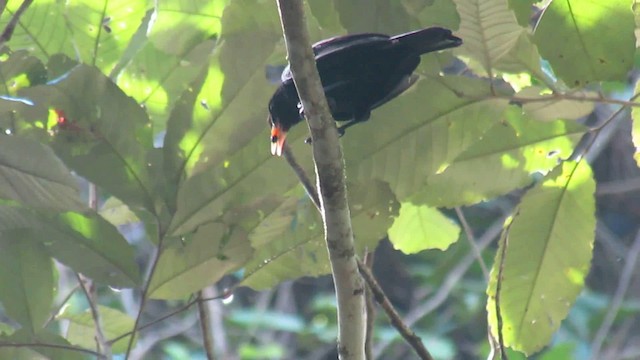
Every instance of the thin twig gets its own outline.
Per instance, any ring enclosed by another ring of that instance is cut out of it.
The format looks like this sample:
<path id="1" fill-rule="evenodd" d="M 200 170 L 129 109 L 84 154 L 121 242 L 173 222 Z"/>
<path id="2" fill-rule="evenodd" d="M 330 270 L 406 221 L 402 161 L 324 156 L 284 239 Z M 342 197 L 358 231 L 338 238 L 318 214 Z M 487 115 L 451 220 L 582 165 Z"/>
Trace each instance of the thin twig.
<path id="1" fill-rule="evenodd" d="M 598 359 L 600 351 L 604 342 L 619 311 L 630 284 L 635 271 L 639 255 L 640 255 L 640 232 L 639 230 L 632 245 L 627 254 L 624 266 L 621 273 L 619 282 L 606 314 L 594 338 L 591 354 L 591 359 Z"/>
<path id="2" fill-rule="evenodd" d="M 141 331 L 150 327 L 156 324 L 187 310 L 197 303 L 198 299 L 194 298 L 181 307 L 174 310 L 170 312 L 159 318 L 153 320 L 145 324 L 138 327 L 136 331 Z M 205 298 L 201 299 L 203 302 L 223 299 L 229 296 L 234 288 L 231 288 L 219 296 L 215 297 Z M 133 330 L 128 332 L 120 335 L 108 341 L 112 344 L 121 339 L 133 334 Z"/>
<path id="3" fill-rule="evenodd" d="M 496 283 L 495 296 L 494 300 L 497 326 L 499 352 L 502 360 L 508 360 L 504 343 L 503 332 L 503 322 L 500 305 L 504 266 L 507 253 L 510 228 L 513 221 L 510 221 L 505 228 L 503 232 L 501 252 L 500 253 L 500 261 L 498 267 L 498 271 Z M 513 217 L 518 216 L 517 210 Z"/>
<path id="4" fill-rule="evenodd" d="M 375 326 L 376 310 L 374 304 L 374 300 L 372 291 L 370 286 L 367 286 L 365 290 L 366 320 L 365 356 L 366 360 L 373 360 L 373 338 Z M 364 265 L 369 269 L 373 269 L 374 255 L 375 253 L 372 251 L 366 251 L 364 257 Z"/>
<path id="5" fill-rule="evenodd" d="M 75 273 L 76 277 L 89 305 L 90 312 L 94 322 L 96 343 L 97 343 L 98 352 L 104 354 L 105 358 L 110 359 L 112 358 L 111 344 L 107 340 L 103 330 L 103 323 L 98 309 L 97 298 L 97 294 L 93 282 L 89 279 L 84 278 L 83 276 L 76 272 Z"/>
<path id="6" fill-rule="evenodd" d="M 164 234 L 162 234 L 158 223 L 158 230 L 159 238 L 155 254 L 148 272 L 147 278 L 141 294 L 139 308 L 130 337 L 128 343 L 127 348 L 124 359 L 128 359 L 132 348 L 135 337 L 135 333 L 137 332 L 142 316 L 147 300 L 148 291 L 154 274 L 160 258 L 162 253 L 163 242 L 164 238 Z"/>
<path id="7" fill-rule="evenodd" d="M 289 145 L 286 143 L 284 144 L 283 153 L 285 158 L 292 169 L 305 189 L 308 195 L 311 199 L 316 208 L 321 212 L 321 207 L 319 198 L 317 190 L 304 170 L 299 164 L 296 159 Z"/>
<path id="8" fill-rule="evenodd" d="M 0 36 L 0 48 L 4 47 L 4 44 L 10 40 L 21 16 L 33 2 L 33 0 L 24 0 L 23 2 L 13 15 L 9 22 L 6 26 L 3 32 Z"/>
<path id="9" fill-rule="evenodd" d="M 202 290 L 197 293 L 197 305 L 199 317 L 199 321 L 202 335 L 203 346 L 208 360 L 215 360 L 213 345 L 213 335 L 211 331 L 210 322 L 210 317 L 209 310 L 206 305 L 206 304 L 203 300 Z"/>
<path id="10" fill-rule="evenodd" d="M 358 268 L 371 291 L 375 300 L 382 308 L 388 317 L 391 323 L 413 349 L 420 359 L 427 360 L 433 360 L 433 358 L 422 342 L 421 338 L 414 333 L 402 320 L 400 316 L 388 299 L 368 267 L 359 260 L 358 261 Z"/>
<path id="11" fill-rule="evenodd" d="M 75 292 L 79 289 L 81 285 L 80 284 L 76 284 L 69 292 L 55 309 L 55 310 L 51 312 L 51 314 L 44 324 L 43 328 L 47 327 L 56 317 L 60 312 L 61 310 L 65 305 L 71 298 Z"/>
<path id="12" fill-rule="evenodd" d="M 486 264 L 482 256 L 481 252 L 476 243 L 475 237 L 471 228 L 468 223 L 464 214 L 460 207 L 455 207 L 455 211 L 465 232 L 466 237 L 469 244 L 475 255 L 480 266 L 486 281 L 488 281 L 489 277 L 489 272 Z"/>

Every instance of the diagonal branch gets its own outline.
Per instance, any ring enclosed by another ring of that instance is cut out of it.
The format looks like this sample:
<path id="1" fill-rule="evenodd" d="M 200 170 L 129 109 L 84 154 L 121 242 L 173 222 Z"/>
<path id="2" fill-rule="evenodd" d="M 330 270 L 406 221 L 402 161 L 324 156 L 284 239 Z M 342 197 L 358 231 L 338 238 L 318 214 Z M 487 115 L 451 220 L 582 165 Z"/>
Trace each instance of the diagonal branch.
<path id="1" fill-rule="evenodd" d="M 334 121 L 329 111 L 315 63 L 306 26 L 302 0 L 277 0 L 293 78 L 306 115 L 313 142 L 313 152 L 326 239 L 331 264 L 338 307 L 338 351 L 340 359 L 364 359 L 365 320 L 364 301 L 364 285 L 357 268 L 350 216 L 346 193 L 344 161 Z"/>

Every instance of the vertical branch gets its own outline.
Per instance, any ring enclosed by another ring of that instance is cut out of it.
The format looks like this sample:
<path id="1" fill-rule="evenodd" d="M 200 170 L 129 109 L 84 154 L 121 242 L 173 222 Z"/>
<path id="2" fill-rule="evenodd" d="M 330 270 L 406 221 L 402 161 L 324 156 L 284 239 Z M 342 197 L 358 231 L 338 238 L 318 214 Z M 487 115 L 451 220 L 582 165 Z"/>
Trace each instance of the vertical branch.
<path id="1" fill-rule="evenodd" d="M 353 235 L 346 192 L 344 161 L 334 122 L 326 100 L 317 70 L 306 26 L 302 0 L 277 0 L 293 78 L 306 115 L 313 142 L 313 153 L 325 232 L 325 236 L 330 258 L 338 308 L 338 352 L 341 359 L 364 359 L 365 323 L 364 296 L 364 283 L 358 272 L 353 241 Z"/>
<path id="2" fill-rule="evenodd" d="M 197 305 L 202 336 L 203 344 L 207 358 L 207 360 L 213 360 L 215 359 L 213 347 L 213 337 L 210 325 L 210 315 L 209 310 L 207 306 L 203 300 L 203 292 L 201 291 L 197 293 Z"/>

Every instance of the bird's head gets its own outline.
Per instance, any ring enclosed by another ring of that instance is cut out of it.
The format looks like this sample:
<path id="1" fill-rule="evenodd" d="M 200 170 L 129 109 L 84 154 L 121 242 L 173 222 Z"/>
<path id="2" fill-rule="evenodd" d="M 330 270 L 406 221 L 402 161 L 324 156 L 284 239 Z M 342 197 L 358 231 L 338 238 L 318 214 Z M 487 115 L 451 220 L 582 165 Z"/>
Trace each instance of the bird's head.
<path id="1" fill-rule="evenodd" d="M 272 155 L 281 156 L 287 134 L 290 128 L 302 120 L 301 112 L 298 106 L 299 100 L 293 83 L 289 84 L 284 84 L 278 88 L 272 97 L 269 103 L 269 113 L 268 120 L 271 130 L 270 138 Z"/>
<path id="2" fill-rule="evenodd" d="M 270 141 L 271 145 L 271 151 L 272 155 L 281 156 L 284 146 L 288 128 L 286 130 L 285 127 L 274 114 L 270 113 L 268 117 L 268 121 L 270 125 L 271 129 Z"/>

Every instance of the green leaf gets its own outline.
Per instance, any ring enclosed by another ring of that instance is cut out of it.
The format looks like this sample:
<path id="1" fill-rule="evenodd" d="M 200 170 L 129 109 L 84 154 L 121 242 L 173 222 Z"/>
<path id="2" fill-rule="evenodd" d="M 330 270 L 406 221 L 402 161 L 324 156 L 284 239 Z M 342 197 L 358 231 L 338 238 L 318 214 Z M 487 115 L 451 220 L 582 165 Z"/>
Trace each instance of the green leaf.
<path id="1" fill-rule="evenodd" d="M 257 290 L 267 289 L 285 280 L 306 276 L 318 276 L 330 273 L 330 266 L 325 242 L 323 238 L 323 227 L 319 214 L 308 199 L 301 200 L 296 196 L 289 196 L 286 200 L 269 212 L 250 234 L 251 243 L 255 251 L 253 258 L 246 264 L 244 278 L 241 284 Z"/>
<path id="2" fill-rule="evenodd" d="M 163 251 L 149 285 L 149 297 L 159 299 L 178 299 L 183 298 L 217 281 L 225 275 L 240 268 L 251 256 L 253 252 L 245 232 L 238 228 L 230 228 L 220 223 L 212 223 L 200 227 L 186 243 L 177 242 Z"/>
<path id="3" fill-rule="evenodd" d="M 513 10 L 515 14 L 519 24 L 523 27 L 529 27 L 533 13 L 533 5 L 539 0 L 509 0 L 509 7 Z"/>
<path id="4" fill-rule="evenodd" d="M 495 310 L 496 286 L 502 261 L 500 304 L 503 325 L 502 329 L 505 345 L 529 354 L 539 350 L 549 342 L 553 334 L 559 327 L 584 285 L 584 281 L 590 267 L 595 231 L 595 183 L 589 165 L 584 161 L 577 162 L 566 162 L 550 173 L 534 188 L 524 196 L 501 244 L 492 271 L 488 289 L 489 301 L 487 306 L 488 318 L 493 336 L 497 338 L 497 323 Z M 501 259 L 501 252 L 505 251 L 505 258 Z"/>
<path id="5" fill-rule="evenodd" d="M 257 289 L 266 289 L 286 280 L 306 276 L 318 276 L 331 273 L 323 230 L 324 228 L 318 212 L 304 192 L 296 190 L 291 192 L 287 198 L 277 206 L 272 207 L 250 232 L 251 244 L 256 251 L 252 259 L 246 265 L 244 285 Z M 376 179 L 365 183 L 348 182 L 350 211 L 355 242 L 355 249 L 358 254 L 363 254 L 365 249 L 373 250 L 385 235 L 398 212 L 399 204 L 387 184 Z"/>
<path id="6" fill-rule="evenodd" d="M 22 325 L 23 329 L 33 334 L 40 330 L 49 316 L 53 301 L 54 291 L 53 264 L 47 252 L 42 244 L 32 242 L 22 238 L 22 231 L 3 232 L 0 236 L 0 300 L 8 316 Z"/>
<path id="7" fill-rule="evenodd" d="M 398 216 L 400 205 L 387 183 L 375 179 L 365 183 L 348 182 L 347 186 L 352 226 L 357 254 L 364 254 L 365 250 L 373 251 L 376 247 L 379 241 L 385 237 L 389 229 L 394 222 L 394 217 Z"/>
<path id="8" fill-rule="evenodd" d="M 153 43 L 149 42 L 138 52 L 133 60 L 124 70 L 118 78 L 118 85 L 128 94 L 145 107 L 153 123 L 156 130 L 163 129 L 169 114 L 179 96 L 185 91 L 194 92 L 196 96 L 200 93 L 189 86 L 190 82 L 196 79 L 201 79 L 200 73 L 202 67 L 206 65 L 216 42 L 212 40 L 206 40 L 201 43 L 196 44 L 193 48 L 187 49 L 185 54 L 180 56 L 165 53 L 156 48 Z"/>
<path id="9" fill-rule="evenodd" d="M 405 6 L 409 7 L 409 12 L 415 15 L 423 26 L 440 26 L 452 29 L 459 29 L 460 17 L 453 1 L 451 0 L 436 0 L 426 1 L 422 0 L 422 1 L 405 1 Z M 409 6 L 407 5 L 410 2 L 421 4 L 417 7 Z"/>
<path id="10" fill-rule="evenodd" d="M 112 0 L 79 0 L 65 3 L 65 21 L 72 37 L 72 41 L 79 61 L 95 66 L 106 72 L 110 72 L 124 53 L 128 43 L 136 32 L 146 14 L 147 6 L 146 1 Z"/>
<path id="11" fill-rule="evenodd" d="M 55 226 L 45 234 L 41 232 L 39 240 L 44 242 L 52 255 L 75 270 L 81 272 L 97 281 L 116 287 L 133 287 L 140 283 L 140 277 L 134 255 L 133 247 L 129 245 L 116 228 L 101 217 L 94 214 L 81 214 L 68 212 L 57 216 L 51 225 Z"/>
<path id="12" fill-rule="evenodd" d="M 459 238 L 460 228 L 457 224 L 436 209 L 421 205 L 416 205 L 409 203 L 402 203 L 400 213 L 389 230 L 389 238 L 395 249 L 399 250 L 406 254 L 413 254 L 424 250 L 433 249 L 445 250 Z"/>
<path id="13" fill-rule="evenodd" d="M 334 33 L 344 33 L 345 31 L 340 22 L 340 20 L 333 1 L 319 0 L 309 0 L 308 3 L 309 9 L 309 13 L 316 19 L 318 23 L 321 27 L 330 31 Z"/>
<path id="14" fill-rule="evenodd" d="M 474 204 L 525 186 L 532 182 L 532 174 L 537 172 L 546 173 L 555 167 L 560 159 L 569 158 L 580 138 L 588 129 L 573 121 L 557 121 L 545 123 L 533 121 L 523 116 L 519 107 L 511 106 L 504 114 L 505 122 L 496 124 L 484 134 L 483 138 L 453 159 L 442 172 L 429 176 L 423 189 L 411 197 L 414 201 L 431 205 L 449 207 Z"/>
<path id="15" fill-rule="evenodd" d="M 571 120 L 576 120 L 591 113 L 595 107 L 595 103 L 591 102 L 571 100 L 559 96 L 546 101 L 537 101 L 537 99 L 541 99 L 545 97 L 549 98 L 550 94 L 543 94 L 543 89 L 536 87 L 528 87 L 518 92 L 516 97 L 528 99 L 522 106 L 524 112 L 533 119 L 543 121 L 548 121 L 560 119 Z M 578 98 L 581 97 L 597 96 L 596 94 L 584 91 L 580 91 L 570 94 Z"/>
<path id="16" fill-rule="evenodd" d="M 169 0 L 157 4 L 155 23 L 148 36 L 158 49 L 170 54 L 182 55 L 197 44 L 220 34 L 222 24 L 221 18 L 229 0 L 218 0 L 214 1 L 204 0 L 191 0 L 187 1 L 177 0 Z"/>
<path id="17" fill-rule="evenodd" d="M 33 100 L 64 111 L 65 123 L 57 125 L 57 134 L 52 145 L 57 154 L 66 164 L 80 175 L 108 191 L 132 207 L 143 206 L 151 211 L 154 209 L 151 186 L 147 170 L 146 153 L 152 146 L 152 130 L 147 116 L 144 111 L 134 100 L 127 96 L 110 80 L 95 68 L 81 65 L 73 69 L 69 74 L 47 86 L 38 86 L 24 91 L 25 95 Z"/>
<path id="18" fill-rule="evenodd" d="M 21 229 L 21 238 L 25 241 L 31 240 L 41 243 L 50 255 L 63 263 L 97 281 L 117 287 L 132 287 L 138 284 L 140 280 L 137 265 L 135 261 L 133 249 L 112 225 L 97 215 L 84 215 L 71 212 L 53 215 L 46 215 L 18 207 L 0 206 L 0 233 L 10 232 Z"/>
<path id="19" fill-rule="evenodd" d="M 375 178 L 388 182 L 399 201 L 405 200 L 422 188 L 429 176 L 442 171 L 470 147 L 481 140 L 485 132 L 501 121 L 508 100 L 487 98 L 490 91 L 487 83 L 481 80 L 459 77 L 428 78 L 417 83 L 410 91 L 374 112 L 368 123 L 354 128 L 346 135 L 343 144 L 350 179 L 365 183 Z M 288 135 L 287 139 L 295 140 L 295 133 Z"/>
<path id="20" fill-rule="evenodd" d="M 465 43 L 459 51 L 469 54 L 473 60 L 477 61 L 488 74 L 492 74 L 495 66 L 501 58 L 508 54 L 515 46 L 520 36 L 525 30 L 519 26 L 513 13 L 508 7 L 506 0 L 454 0 L 460 15 L 460 29 L 458 33 Z"/>
<path id="21" fill-rule="evenodd" d="M 6 345 L 0 348 L 0 358 L 4 359 L 21 360 L 47 359 L 52 360 L 81 360 L 85 359 L 82 352 L 73 349 L 71 344 L 64 338 L 56 334 L 43 330 L 36 334 L 32 334 L 22 329 L 9 336 L 0 336 L 0 344 Z M 11 347 L 10 344 L 21 344 L 15 347 Z"/>
<path id="22" fill-rule="evenodd" d="M 594 81 L 624 81 L 633 65 L 633 58 L 635 50 L 634 18 L 629 0 L 564 0 L 551 2 L 544 12 L 536 27 L 534 38 L 543 57 L 549 61 L 556 74 L 570 86 L 579 87 Z"/>
<path id="23" fill-rule="evenodd" d="M 369 32 L 389 34 L 397 34 L 418 28 L 417 22 L 408 14 L 406 9 L 399 0 L 333 0 L 334 6 L 338 13 L 340 21 L 348 33 L 360 33 Z"/>
<path id="24" fill-rule="evenodd" d="M 75 57 L 75 51 L 72 36 L 70 29 L 66 26 L 64 14 L 65 9 L 64 3 L 54 0 L 44 0 L 33 2 L 20 18 L 10 42 L 12 50 L 26 50 L 30 52 L 34 55 L 44 60 L 56 53 L 63 53 L 71 57 Z M 4 29 L 10 20 L 12 16 L 23 2 L 18 0 L 9 1 L 5 12 L 0 20 L 0 28 Z"/>
<path id="25" fill-rule="evenodd" d="M 137 223 L 141 221 L 123 202 L 118 199 L 114 197 L 109 197 L 103 204 L 99 211 L 100 216 L 101 216 L 110 223 L 115 226 Z"/>
<path id="26" fill-rule="evenodd" d="M 78 314 L 61 314 L 55 318 L 69 320 L 69 326 L 66 331 L 66 339 L 72 344 L 86 348 L 94 348 L 96 343 L 95 334 L 95 324 L 90 309 Z M 135 320 L 128 315 L 118 310 L 104 306 L 98 304 L 97 309 L 101 318 L 102 331 L 107 339 L 113 339 L 131 331 L 133 328 Z M 129 340 L 129 335 L 113 343 L 111 349 L 113 353 L 122 353 L 126 351 Z"/>
<path id="27" fill-rule="evenodd" d="M 289 170 L 285 162 L 270 156 L 268 149 L 268 127 L 266 121 L 266 106 L 273 88 L 265 78 L 265 68 L 273 54 L 283 54 L 282 49 L 276 47 L 282 36 L 275 7 L 270 3 L 256 3 L 245 0 L 232 3 L 224 12 L 222 34 L 224 42 L 216 48 L 216 55 L 212 60 L 198 100 L 192 104 L 192 111 L 184 111 L 187 116 L 192 113 L 193 119 L 180 119 L 178 111 L 167 136 L 167 145 L 179 153 L 180 164 L 171 164 L 168 170 L 181 169 L 186 177 L 178 191 L 177 211 L 169 231 L 174 234 L 184 234 L 209 221 L 215 221 L 226 209 L 263 196 L 266 192 L 283 193 L 292 188 L 296 181 L 294 177 L 279 178 L 271 175 L 278 172 L 285 173 Z M 185 101 L 197 100 L 195 95 L 190 98 L 182 97 Z M 167 159 L 174 159 L 176 155 L 172 154 Z M 247 47 L 247 42 L 255 45 Z M 190 124 L 188 131 L 185 124 Z"/>
<path id="28" fill-rule="evenodd" d="M 82 210 L 86 208 L 80 198 L 77 182 L 66 167 L 55 155 L 51 149 L 37 142 L 28 139 L 11 136 L 4 136 L 0 142 L 0 176 L 3 180 L 0 184 L 0 197 L 20 202 L 27 206 L 60 210 Z"/>

